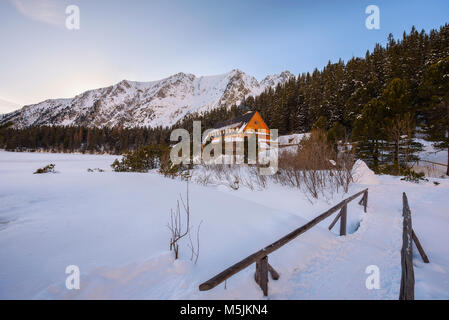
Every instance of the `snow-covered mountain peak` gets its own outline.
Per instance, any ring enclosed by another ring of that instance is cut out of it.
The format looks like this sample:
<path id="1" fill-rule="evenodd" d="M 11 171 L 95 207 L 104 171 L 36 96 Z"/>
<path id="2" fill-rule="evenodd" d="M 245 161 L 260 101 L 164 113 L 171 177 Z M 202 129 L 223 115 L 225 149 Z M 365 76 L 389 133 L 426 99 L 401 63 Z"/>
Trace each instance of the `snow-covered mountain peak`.
<path id="1" fill-rule="evenodd" d="M 287 71 L 284 71 L 279 74 L 270 75 L 266 77 L 261 81 L 261 85 L 267 87 L 273 87 L 277 86 L 277 84 L 281 83 L 281 84 L 287 81 L 292 77 L 294 77 L 294 76 L 291 72 Z"/>
<path id="2" fill-rule="evenodd" d="M 198 77 L 192 74 L 181 72 L 157 81 L 143 82 L 124 80 L 108 87 L 86 91 L 70 99 L 55 99 L 47 100 L 37 104 L 26 106 L 14 112 L 0 116 L 0 124 L 11 120 L 15 127 L 20 127 L 44 125 L 79 125 L 95 127 L 116 126 L 132 127 L 145 126 L 153 127 L 158 126 L 171 126 L 189 114 L 209 110 L 220 107 L 231 107 L 250 95 L 259 95 L 268 87 L 273 87 L 288 80 L 293 75 L 286 70 L 280 74 L 268 76 L 259 83 L 256 78 L 238 69 L 234 69 L 224 74 Z"/>

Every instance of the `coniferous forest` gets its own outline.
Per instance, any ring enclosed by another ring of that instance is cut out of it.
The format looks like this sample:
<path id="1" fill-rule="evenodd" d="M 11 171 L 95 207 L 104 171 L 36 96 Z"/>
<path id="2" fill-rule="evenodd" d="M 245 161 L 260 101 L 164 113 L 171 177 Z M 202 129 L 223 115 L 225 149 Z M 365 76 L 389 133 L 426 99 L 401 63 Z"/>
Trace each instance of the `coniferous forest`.
<path id="1" fill-rule="evenodd" d="M 131 128 L 36 127 L 17 129 L 6 126 L 0 127 L 0 146 L 10 150 L 40 149 L 59 152 L 103 152 L 119 154 L 149 144 L 168 144 L 171 129 L 177 127 L 192 129 L 192 120 L 201 120 L 203 129 L 212 127 L 215 123 L 238 116 L 250 110 L 258 110 L 270 128 L 277 128 L 280 135 L 307 132 L 316 127 L 325 130 L 335 139 L 356 142 L 357 154 L 375 169 L 387 165 L 398 166 L 401 161 L 408 161 L 419 148 L 411 139 L 419 132 L 429 140 L 434 141 L 439 148 L 448 149 L 449 145 L 449 25 L 447 24 L 438 30 L 418 31 L 414 27 L 400 39 L 396 39 L 390 34 L 385 47 L 377 43 L 372 51 L 367 51 L 364 57 L 355 57 L 346 62 L 341 60 L 335 63 L 330 62 L 321 70 L 316 69 L 310 73 L 303 73 L 276 87 L 268 89 L 259 96 L 246 98 L 240 105 L 229 108 L 220 108 L 201 114 L 191 114 L 172 128 Z"/>
<path id="2" fill-rule="evenodd" d="M 0 128 L 0 143 L 6 150 L 13 151 L 30 151 L 69 152 L 121 154 L 129 150 L 136 150 L 143 146 L 148 145 L 166 144 L 170 135 L 169 129 L 165 128 L 121 128 L 117 127 L 111 128 L 64 127 L 52 126 L 46 126 L 32 127 L 21 129 L 13 129 L 7 124 Z"/>

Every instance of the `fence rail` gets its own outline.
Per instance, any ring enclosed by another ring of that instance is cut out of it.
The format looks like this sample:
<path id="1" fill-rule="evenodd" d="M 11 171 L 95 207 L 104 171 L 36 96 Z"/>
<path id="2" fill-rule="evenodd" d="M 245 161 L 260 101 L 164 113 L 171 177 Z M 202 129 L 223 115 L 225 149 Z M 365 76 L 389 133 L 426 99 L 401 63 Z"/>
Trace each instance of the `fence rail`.
<path id="1" fill-rule="evenodd" d="M 409 206 L 407 197 L 405 191 L 403 194 L 403 243 L 401 253 L 401 266 L 402 270 L 400 291 L 399 300 L 414 300 L 414 287 L 415 281 L 413 263 L 413 242 L 414 242 L 425 264 L 430 262 L 422 247 L 412 227 L 411 211 Z"/>
<path id="2" fill-rule="evenodd" d="M 273 280 L 277 280 L 280 276 L 268 262 L 268 255 L 286 244 L 327 218 L 340 209 L 339 213 L 329 227 L 329 231 L 340 218 L 340 235 L 346 235 L 347 204 L 359 196 L 363 194 L 362 198 L 358 203 L 364 206 L 364 211 L 367 212 L 368 194 L 368 189 L 364 189 L 342 201 L 304 225 L 296 229 L 285 236 L 233 265 L 202 284 L 198 287 L 200 291 L 210 290 L 227 279 L 256 262 L 256 269 L 255 280 L 261 288 L 266 297 L 268 294 L 268 274 L 269 272 Z"/>
<path id="3" fill-rule="evenodd" d="M 421 159 L 416 162 L 419 164 L 419 162 L 424 162 L 433 164 L 438 165 L 445 167 L 449 166 L 446 164 L 441 163 L 427 160 L 423 160 Z"/>

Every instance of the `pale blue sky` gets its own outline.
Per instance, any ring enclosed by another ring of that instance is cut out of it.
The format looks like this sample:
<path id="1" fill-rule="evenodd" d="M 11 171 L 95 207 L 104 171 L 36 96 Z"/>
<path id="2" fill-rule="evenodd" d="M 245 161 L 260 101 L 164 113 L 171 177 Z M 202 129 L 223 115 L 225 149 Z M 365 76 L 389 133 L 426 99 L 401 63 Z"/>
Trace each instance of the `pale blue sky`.
<path id="1" fill-rule="evenodd" d="M 287 70 L 295 74 L 321 68 L 330 60 L 334 62 L 343 57 L 345 61 L 354 56 L 362 56 L 378 42 L 384 44 L 389 33 L 398 38 L 414 24 L 418 30 L 436 28 L 449 21 L 449 0 L 416 1 L 392 0 L 275 1 L 271 0 L 200 0 L 128 1 L 100 0 L 0 0 L 0 99 L 23 104 L 35 103 L 48 98 L 71 97 L 86 90 L 110 85 L 124 79 L 143 81 L 157 80 L 181 71 L 198 75 L 220 74 L 238 68 L 260 80 L 267 75 Z M 80 31 L 65 29 L 65 7 L 74 3 L 80 7 Z M 371 3 L 380 7 L 380 30 L 365 29 L 365 7 Z"/>

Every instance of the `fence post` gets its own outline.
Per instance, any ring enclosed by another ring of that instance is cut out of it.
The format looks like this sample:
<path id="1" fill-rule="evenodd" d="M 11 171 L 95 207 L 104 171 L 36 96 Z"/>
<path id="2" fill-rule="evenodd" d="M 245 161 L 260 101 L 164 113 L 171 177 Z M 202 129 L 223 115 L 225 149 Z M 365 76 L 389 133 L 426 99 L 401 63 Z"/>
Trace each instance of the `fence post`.
<path id="1" fill-rule="evenodd" d="M 346 204 L 342 207 L 341 211 L 340 222 L 340 236 L 346 235 L 346 230 L 347 212 L 347 204 Z"/>
<path id="2" fill-rule="evenodd" d="M 366 190 L 364 197 L 364 210 L 365 214 L 367 212 L 368 196 L 368 190 Z"/>
<path id="3" fill-rule="evenodd" d="M 420 242 L 413 229 L 412 230 L 412 237 L 424 263 L 429 263 L 429 260 Z"/>
<path id="4" fill-rule="evenodd" d="M 414 300 L 414 287 L 415 281 L 414 277 L 413 260 L 412 229 L 411 212 L 408 203 L 407 197 L 405 193 L 403 193 L 403 244 L 401 252 L 401 264 L 402 268 L 401 283 L 399 300 Z"/>
<path id="5" fill-rule="evenodd" d="M 271 276 L 273 280 L 278 280 L 280 276 L 278 272 L 268 263 L 268 271 L 269 271 Z"/>
<path id="6" fill-rule="evenodd" d="M 264 257 L 256 261 L 256 268 L 255 279 L 256 283 L 258 283 L 264 294 L 264 296 L 268 296 L 268 256 L 264 256 Z"/>
<path id="7" fill-rule="evenodd" d="M 341 213 L 342 212 L 340 208 L 340 211 L 336 216 L 333 221 L 328 228 L 330 230 L 331 230 L 339 219 L 340 219 Z"/>

